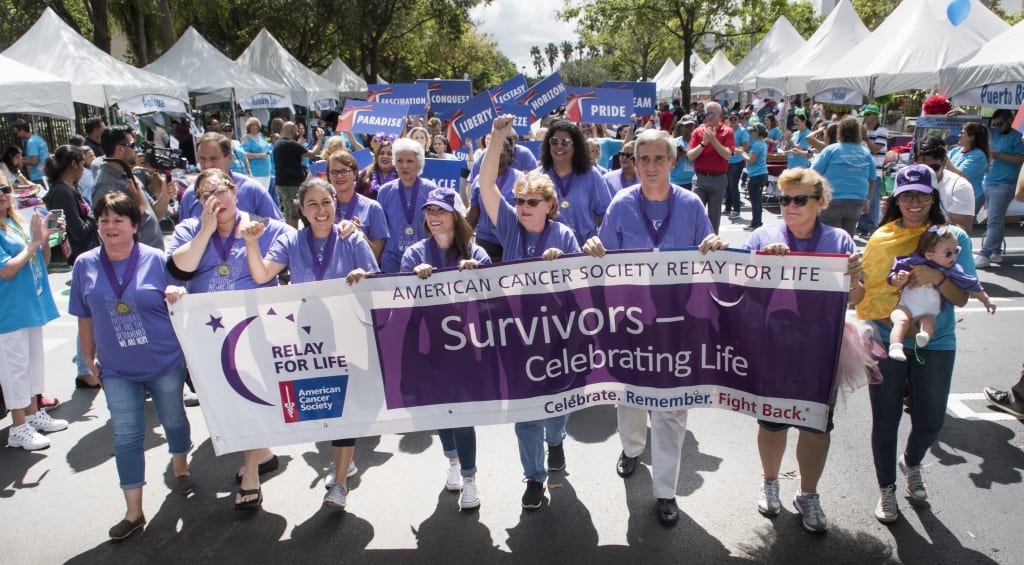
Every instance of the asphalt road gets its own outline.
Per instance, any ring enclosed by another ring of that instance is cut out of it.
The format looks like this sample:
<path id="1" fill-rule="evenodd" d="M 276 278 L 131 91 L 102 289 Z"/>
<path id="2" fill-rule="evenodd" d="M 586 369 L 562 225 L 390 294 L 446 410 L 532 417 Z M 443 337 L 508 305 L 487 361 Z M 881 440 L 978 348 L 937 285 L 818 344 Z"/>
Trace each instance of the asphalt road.
<path id="1" fill-rule="evenodd" d="M 107 541 L 107 529 L 122 518 L 124 508 L 113 462 L 111 433 L 103 393 L 73 389 L 75 319 L 65 315 L 45 328 L 47 391 L 64 401 L 53 415 L 73 422 L 68 430 L 51 435 L 52 447 L 38 453 L 0 447 L 0 563 L 301 563 L 324 562 L 409 563 L 956 563 L 1024 563 L 1021 535 L 1024 461 L 1024 422 L 988 409 L 980 393 L 984 385 L 1008 386 L 1016 381 L 1024 356 L 1020 331 L 1024 313 L 1024 230 L 1011 228 L 1006 262 L 981 273 L 982 281 L 1001 309 L 992 317 L 975 301 L 960 311 L 958 356 L 945 429 L 924 462 L 931 504 L 915 507 L 900 493 L 901 520 L 889 527 L 877 522 L 872 513 L 877 497 L 869 444 L 870 416 L 866 391 L 862 389 L 838 407 L 829 460 L 819 490 L 832 527 L 825 535 L 804 533 L 791 502 L 799 485 L 793 433 L 783 466 L 783 514 L 771 520 L 755 511 L 760 476 L 753 419 L 721 410 L 691 410 L 677 499 L 683 515 L 675 529 L 662 528 L 654 516 L 648 453 L 636 474 L 625 482 L 614 473 L 619 448 L 613 407 L 594 407 L 571 415 L 566 445 L 568 469 L 551 477 L 548 502 L 538 512 L 522 512 L 519 501 L 523 487 L 512 425 L 478 427 L 478 479 L 483 506 L 477 512 L 458 512 L 457 495 L 443 491 L 447 465 L 435 433 L 424 432 L 360 439 L 355 456 L 360 472 L 352 480 L 347 513 L 322 508 L 323 481 L 330 458 L 329 444 L 298 445 L 277 449 L 283 468 L 264 480 L 264 510 L 247 516 L 233 510 L 233 473 L 241 463 L 241 455 L 214 456 L 200 408 L 188 408 L 196 448 L 190 461 L 198 489 L 188 499 L 175 494 L 162 431 L 151 411 L 147 442 L 146 533 L 118 545 Z M 745 239 L 746 231 L 725 219 L 723 235 L 737 244 Z M 69 273 L 51 274 L 53 289 L 64 290 Z M 0 420 L 0 442 L 5 446 L 10 417 Z M 63 312 L 68 293 L 58 297 Z"/>

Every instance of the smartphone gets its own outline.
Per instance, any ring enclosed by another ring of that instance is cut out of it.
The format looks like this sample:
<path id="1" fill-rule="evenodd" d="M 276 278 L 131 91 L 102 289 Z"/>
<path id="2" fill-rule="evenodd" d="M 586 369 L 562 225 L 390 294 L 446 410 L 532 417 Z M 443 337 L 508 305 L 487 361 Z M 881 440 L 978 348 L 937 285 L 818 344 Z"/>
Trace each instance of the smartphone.
<path id="1" fill-rule="evenodd" d="M 47 230 L 60 230 L 60 225 L 59 221 L 64 218 L 64 211 L 61 209 L 57 209 L 50 211 L 50 216 L 47 225 Z"/>

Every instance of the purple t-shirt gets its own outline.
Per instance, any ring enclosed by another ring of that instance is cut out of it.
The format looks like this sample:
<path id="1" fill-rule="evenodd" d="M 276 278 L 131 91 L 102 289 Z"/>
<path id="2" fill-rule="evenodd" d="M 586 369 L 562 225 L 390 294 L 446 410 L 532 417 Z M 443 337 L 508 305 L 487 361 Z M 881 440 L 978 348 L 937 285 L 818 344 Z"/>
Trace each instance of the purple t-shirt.
<path id="1" fill-rule="evenodd" d="M 622 170 L 607 171 L 603 176 L 603 177 L 613 195 L 625 188 L 628 188 L 637 184 L 639 184 L 639 179 L 635 176 L 633 180 L 626 179 Z"/>
<path id="2" fill-rule="evenodd" d="M 509 261 L 540 256 L 546 249 L 557 248 L 568 254 L 580 253 L 580 248 L 573 232 L 569 227 L 559 222 L 549 222 L 549 234 L 543 245 L 543 249 L 537 249 L 542 233 L 529 233 L 524 230 L 513 207 L 502 201 L 498 213 L 497 233 L 503 248 L 503 261 Z M 524 238 L 526 250 L 524 254 Z"/>
<path id="3" fill-rule="evenodd" d="M 563 182 L 553 170 L 538 169 L 538 171 L 549 175 L 554 183 L 559 200 L 560 212 L 558 221 L 566 224 L 573 230 L 578 241 L 585 241 L 597 233 L 597 223 L 595 218 L 604 218 L 611 198 L 611 191 L 599 172 L 591 166 L 583 175 L 571 173 Z M 565 207 L 565 201 L 569 201 L 569 206 Z M 564 194 L 568 188 L 568 197 Z"/>
<path id="4" fill-rule="evenodd" d="M 383 209 L 390 235 L 385 244 L 381 258 L 381 270 L 385 273 L 398 273 L 403 255 L 407 248 L 428 236 L 424 228 L 424 213 L 422 209 L 429 192 L 437 188 L 436 184 L 427 179 L 418 178 L 417 182 L 420 186 L 414 202 L 412 196 L 415 187 L 402 187 L 400 178 L 387 183 L 379 191 L 377 201 Z M 411 224 L 407 218 L 399 192 L 404 191 L 412 216 Z M 412 233 L 408 233 L 408 228 L 412 228 Z"/>
<path id="5" fill-rule="evenodd" d="M 347 203 L 337 202 L 335 220 L 339 221 L 343 219 L 351 219 L 358 218 L 361 229 L 369 240 L 385 240 L 389 238 L 389 230 L 383 209 L 378 202 L 370 198 L 354 193 L 351 200 Z M 350 210 L 353 205 L 354 209 Z"/>
<path id="6" fill-rule="evenodd" d="M 237 188 L 237 209 L 260 216 L 282 221 L 283 217 L 278 207 L 274 203 L 266 188 L 256 180 L 248 176 L 232 171 L 230 175 Z M 203 204 L 198 201 L 193 184 L 182 195 L 180 205 L 180 221 L 189 218 L 197 218 L 201 216 L 203 209 Z"/>
<path id="7" fill-rule="evenodd" d="M 476 239 L 499 243 L 499 237 L 481 201 L 479 182 L 473 181 L 470 199 L 470 206 L 479 206 L 480 214 L 476 230 Z M 497 180 L 500 192 L 506 202 L 513 206 L 515 199 L 514 190 L 515 182 L 522 176 L 521 172 L 510 167 L 506 171 L 503 183 L 501 174 Z"/>
<path id="8" fill-rule="evenodd" d="M 437 265 L 430 248 L 433 244 L 433 238 L 429 237 L 410 245 L 403 254 L 399 272 L 406 273 L 412 272 L 416 266 L 424 263 L 429 264 L 437 270 L 458 268 L 458 260 L 444 265 Z M 484 249 L 475 244 L 471 244 L 471 257 L 483 264 L 491 264 L 490 258 Z M 439 256 L 445 261 L 446 255 L 442 250 L 438 250 Z"/>
<path id="9" fill-rule="evenodd" d="M 779 223 L 763 226 L 755 230 L 743 246 L 744 249 L 759 251 L 771 244 L 784 243 L 790 246 L 790 250 L 794 252 L 836 254 L 844 254 L 848 255 L 856 252 L 856 246 L 848 234 L 843 230 L 822 224 L 819 219 L 815 229 L 821 228 L 820 237 L 816 245 L 812 246 L 814 237 L 803 239 L 792 237 L 792 242 L 787 242 L 785 224 Z"/>
<path id="10" fill-rule="evenodd" d="M 184 361 L 184 356 L 171 324 L 163 292 L 169 284 L 177 284 L 167 272 L 165 255 L 162 251 L 139 243 L 139 258 L 135 273 L 120 299 L 130 308 L 126 314 L 117 313 L 118 299 L 100 261 L 100 248 L 95 248 L 84 253 L 77 259 L 73 269 L 69 305 L 69 313 L 80 318 L 91 318 L 93 322 L 93 333 L 104 378 L 119 378 L 137 382 L 149 381 L 164 376 Z M 128 260 L 112 261 L 115 276 L 123 277 Z"/>
<path id="11" fill-rule="evenodd" d="M 514 155 L 509 167 L 521 172 L 528 172 L 536 169 L 539 163 L 533 153 L 527 148 L 518 144 L 514 146 Z M 476 182 L 483 159 L 483 151 L 480 151 L 474 162 L 467 180 L 471 184 Z"/>
<path id="12" fill-rule="evenodd" d="M 643 199 L 644 209 L 639 205 L 637 195 L 642 194 L 640 184 L 618 192 L 610 204 L 599 234 L 603 246 L 609 250 L 693 247 L 700 244 L 713 230 L 704 206 L 697 195 L 671 184 L 669 200 L 654 202 Z M 645 224 L 650 224 L 653 230 L 658 230 L 664 221 L 668 221 L 659 246 L 655 244 Z M 669 214 L 671 200 L 671 216 Z"/>
<path id="13" fill-rule="evenodd" d="M 186 285 L 189 293 L 201 293 L 248 289 L 277 286 L 277 279 L 273 278 L 260 286 L 252 278 L 248 265 L 244 237 L 237 236 L 228 252 L 227 262 L 230 272 L 226 275 L 219 275 L 218 266 L 225 261 L 220 255 L 212 238 L 220 236 L 214 233 L 203 254 L 195 275 Z M 186 219 L 175 228 L 168 254 L 172 254 L 179 247 L 192 240 L 200 230 L 200 219 Z M 286 224 L 276 220 L 271 220 L 259 239 L 259 249 L 265 257 L 270 248 L 277 239 L 296 230 Z M 248 219 L 248 214 L 242 212 L 243 222 Z"/>
<path id="14" fill-rule="evenodd" d="M 271 261 L 288 266 L 293 284 L 316 281 L 313 266 L 313 256 L 308 242 L 310 229 L 308 227 L 301 230 L 287 232 L 273 242 L 265 258 Z M 379 272 L 375 258 L 369 245 L 363 237 L 355 234 L 345 239 L 337 239 L 331 258 L 330 256 L 323 280 L 344 278 L 356 267 L 372 273 Z M 312 238 L 313 247 L 317 252 L 318 257 L 324 254 L 328 242 L 327 238 Z M 333 237 L 337 237 L 336 231 Z"/>

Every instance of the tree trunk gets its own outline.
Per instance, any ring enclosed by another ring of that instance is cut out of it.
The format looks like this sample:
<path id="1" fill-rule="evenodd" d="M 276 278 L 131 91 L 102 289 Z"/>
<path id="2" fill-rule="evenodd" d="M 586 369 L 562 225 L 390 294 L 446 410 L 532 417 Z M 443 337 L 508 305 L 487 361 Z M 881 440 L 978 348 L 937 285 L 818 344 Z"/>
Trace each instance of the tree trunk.
<path id="1" fill-rule="evenodd" d="M 132 5 L 132 12 L 135 29 L 130 31 L 135 50 L 137 66 L 143 67 L 149 64 L 147 41 L 145 22 L 145 13 L 140 1 L 136 0 Z"/>
<path id="2" fill-rule="evenodd" d="M 175 43 L 176 39 L 173 27 L 173 16 L 169 5 L 168 0 L 158 0 L 157 4 L 161 17 L 160 28 L 162 36 L 164 52 L 168 49 Z"/>
<path id="3" fill-rule="evenodd" d="M 111 49 L 111 39 L 109 25 L 108 4 L 108 0 L 89 0 L 89 5 L 91 6 L 93 27 L 93 43 L 103 51 L 109 54 Z"/>

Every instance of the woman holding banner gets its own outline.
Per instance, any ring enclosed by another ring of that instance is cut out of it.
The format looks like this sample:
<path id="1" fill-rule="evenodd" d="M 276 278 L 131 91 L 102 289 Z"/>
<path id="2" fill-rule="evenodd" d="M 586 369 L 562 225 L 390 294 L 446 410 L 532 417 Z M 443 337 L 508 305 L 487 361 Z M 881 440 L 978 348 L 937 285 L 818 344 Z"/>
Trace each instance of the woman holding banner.
<path id="1" fill-rule="evenodd" d="M 597 229 L 604 216 L 611 199 L 611 192 L 600 173 L 591 166 L 585 139 L 579 128 L 571 122 L 561 120 L 550 123 L 541 147 L 541 163 L 540 172 L 547 174 L 554 183 L 560 208 L 558 220 L 571 228 L 578 241 L 585 241 L 597 233 Z"/>
<path id="2" fill-rule="evenodd" d="M 169 450 L 178 494 L 187 495 L 195 488 L 186 455 L 191 450 L 190 427 L 183 405 L 183 389 L 186 373 L 184 356 L 171 324 L 165 297 L 172 302 L 185 292 L 168 273 L 166 257 L 160 250 L 138 243 L 138 229 L 142 216 L 133 199 L 124 193 L 112 192 L 99 199 L 95 209 L 102 246 L 82 254 L 75 263 L 68 309 L 78 320 L 82 354 L 93 377 L 102 383 L 111 417 L 116 465 L 127 508 L 124 518 L 108 531 L 114 541 L 122 540 L 144 527 L 142 500 L 145 477 L 144 437 L 146 432 L 145 413 L 146 395 L 150 398 L 163 427 Z"/>
<path id="3" fill-rule="evenodd" d="M 381 256 L 381 270 L 385 273 L 398 273 L 406 249 L 429 236 L 424 227 L 424 215 L 422 210 L 428 194 L 438 188 L 432 181 L 420 177 L 425 161 L 423 146 L 419 142 L 406 138 L 395 141 L 392 147 L 398 178 L 381 187 L 377 199 L 384 211 L 390 236 L 385 242 Z"/>
<path id="4" fill-rule="evenodd" d="M 743 248 L 778 255 L 786 255 L 791 252 L 834 254 L 848 255 L 851 280 L 849 304 L 857 304 L 864 294 L 860 259 L 853 241 L 845 231 L 823 224 L 817 216 L 827 207 L 831 197 L 831 188 L 822 176 L 810 168 L 787 169 L 779 178 L 781 208 L 784 222 L 759 228 L 752 233 Z M 830 406 L 825 433 L 812 428 L 798 427 L 797 459 L 800 473 L 800 491 L 794 499 L 794 507 L 801 516 L 804 528 L 812 532 L 826 531 L 828 525 L 826 516 L 821 507 L 817 485 L 823 471 L 830 443 L 830 433 L 833 428 L 833 407 Z M 757 442 L 764 478 L 758 502 L 758 511 L 765 516 L 777 516 L 781 511 L 778 476 L 787 442 L 787 431 L 793 425 L 758 420 Z"/>
<path id="5" fill-rule="evenodd" d="M 430 236 L 406 248 L 401 260 L 401 272 L 412 272 L 422 279 L 429 278 L 434 271 L 458 267 L 459 270 L 474 269 L 491 262 L 484 249 L 472 243 L 473 232 L 467 221 L 455 208 L 455 200 L 458 196 L 453 190 L 446 188 L 434 188 L 426 197 L 421 207 L 424 213 L 423 228 Z M 449 467 L 445 487 L 449 491 L 461 491 L 459 503 L 460 509 L 470 509 L 480 507 L 480 501 L 476 481 L 476 435 L 473 427 L 437 430 L 444 452 L 449 459 Z"/>
<path id="6" fill-rule="evenodd" d="M 875 517 L 882 523 L 894 523 L 899 517 L 896 494 L 897 466 L 906 479 L 908 496 L 919 502 L 927 499 L 928 493 L 922 474 L 921 462 L 942 429 L 956 354 L 956 323 L 954 308 L 946 307 L 937 316 L 935 331 L 926 346 L 917 348 L 913 336 L 904 342 L 906 349 L 915 351 L 912 359 L 903 362 L 880 358 L 878 365 L 884 378 L 882 383 L 868 385 L 872 414 L 871 444 L 880 497 L 874 511 Z M 887 350 L 891 326 L 889 316 L 899 299 L 901 287 L 888 284 L 888 275 L 896 257 L 908 255 L 916 249 L 921 235 L 933 225 L 946 224 L 932 169 L 923 165 L 912 165 L 900 170 L 896 178 L 896 185 L 880 226 L 871 237 L 864 252 L 865 297 L 857 306 L 857 315 L 864 320 L 870 320 L 878 331 Z M 912 267 L 911 286 L 931 285 L 938 289 L 944 300 L 959 307 L 965 305 L 969 295 L 941 272 L 926 265 Z M 970 275 L 976 275 L 970 238 L 959 227 L 947 225 L 957 238 L 957 263 Z M 904 392 L 909 383 L 911 428 L 903 454 L 897 457 L 899 429 L 904 409 Z"/>
<path id="7" fill-rule="evenodd" d="M 327 172 L 328 180 L 332 187 L 336 198 L 335 221 L 348 220 L 354 222 L 363 233 L 375 257 L 375 261 L 379 263 L 384 244 L 389 237 L 389 233 L 384 211 L 378 202 L 359 194 L 355 187 L 355 180 L 358 174 L 358 165 L 354 157 L 346 150 L 339 148 L 328 157 Z"/>
<path id="8" fill-rule="evenodd" d="M 350 284 L 372 273 L 379 272 L 373 250 L 364 237 L 340 237 L 334 223 L 336 215 L 336 198 L 334 186 L 320 179 L 309 179 L 298 190 L 299 211 L 307 226 L 298 231 L 291 231 L 274 240 L 265 256 L 261 250 L 261 236 L 267 227 L 261 222 L 248 220 L 241 227 L 240 232 L 245 241 L 247 262 L 252 278 L 258 285 L 272 280 L 287 267 L 291 274 L 291 284 L 346 278 Z M 327 478 L 327 492 L 322 500 L 325 506 L 345 508 L 348 491 L 346 480 L 353 468 L 355 438 L 332 440 L 334 474 Z M 342 149 L 331 155 L 329 172 L 340 166 L 337 159 L 343 152 L 350 161 L 347 178 L 354 178 L 355 161 Z M 377 203 L 363 199 L 373 206 Z"/>
<path id="9" fill-rule="evenodd" d="M 551 261 L 567 253 L 572 254 L 581 252 L 572 229 L 556 220 L 559 213 L 558 198 L 550 177 L 534 170 L 516 179 L 513 190 L 515 207 L 506 202 L 498 186 L 508 181 L 499 176 L 506 140 L 515 135 L 512 129 L 513 116 L 501 116 L 494 121 L 491 142 L 483 158 L 479 177 L 480 199 L 503 249 L 503 261 L 509 261 L 541 257 Z M 523 508 L 530 510 L 538 509 L 543 502 L 547 470 L 560 471 L 566 466 L 563 444 L 568 418 L 568 414 L 540 420 L 516 423 L 515 428 L 519 445 L 520 457 L 527 485 L 522 500 Z M 548 444 L 548 463 L 544 464 L 544 443 Z"/>
<path id="10" fill-rule="evenodd" d="M 202 170 L 195 182 L 197 201 L 203 203 L 203 211 L 199 218 L 187 218 L 176 227 L 169 249 L 168 269 L 172 276 L 186 282 L 188 292 L 200 293 L 250 289 L 277 285 L 277 278 L 259 282 L 255 281 L 248 268 L 247 248 L 239 229 L 242 224 L 253 219 L 250 214 L 237 209 L 237 188 L 229 175 L 217 167 Z M 241 486 L 235 498 L 236 510 L 256 510 L 263 500 L 260 484 L 260 476 L 278 469 L 279 459 L 268 448 L 245 451 L 245 465 L 235 477 Z M 268 219 L 259 240 L 261 256 L 280 238 L 295 231 L 279 220 Z"/>
<path id="11" fill-rule="evenodd" d="M 356 191 L 363 196 L 376 200 L 380 189 L 386 184 L 397 178 L 397 172 L 394 166 L 392 140 L 387 136 L 378 135 L 374 138 L 375 146 L 373 150 L 374 162 L 363 170 L 356 186 Z"/>

